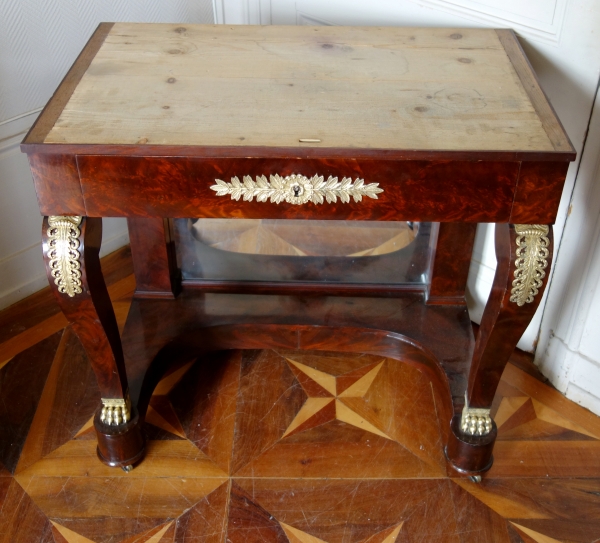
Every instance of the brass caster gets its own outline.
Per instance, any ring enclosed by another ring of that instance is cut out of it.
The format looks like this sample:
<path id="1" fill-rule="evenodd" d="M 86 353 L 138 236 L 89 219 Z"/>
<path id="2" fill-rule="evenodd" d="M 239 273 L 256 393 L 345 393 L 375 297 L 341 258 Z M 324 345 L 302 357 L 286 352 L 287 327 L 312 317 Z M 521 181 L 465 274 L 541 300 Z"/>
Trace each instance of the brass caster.
<path id="1" fill-rule="evenodd" d="M 483 478 L 479 475 L 469 476 L 470 481 L 477 484 L 481 483 L 482 479 Z"/>
<path id="2" fill-rule="evenodd" d="M 131 472 L 133 468 L 133 466 L 132 465 L 128 465 L 126 466 L 122 466 L 122 470 L 127 473 Z"/>

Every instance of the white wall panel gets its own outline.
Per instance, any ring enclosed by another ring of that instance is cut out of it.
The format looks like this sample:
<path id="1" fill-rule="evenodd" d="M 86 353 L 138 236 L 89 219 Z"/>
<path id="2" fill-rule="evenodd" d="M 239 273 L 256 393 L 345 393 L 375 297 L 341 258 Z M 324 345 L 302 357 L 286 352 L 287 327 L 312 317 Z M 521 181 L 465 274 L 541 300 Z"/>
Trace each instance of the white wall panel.
<path id="1" fill-rule="evenodd" d="M 172 22 L 213 22 L 212 0 L 115 0 L 111 1 L 95 0 L 0 0 L 0 122 L 6 120 L 44 105 L 98 24 L 103 21 Z"/>

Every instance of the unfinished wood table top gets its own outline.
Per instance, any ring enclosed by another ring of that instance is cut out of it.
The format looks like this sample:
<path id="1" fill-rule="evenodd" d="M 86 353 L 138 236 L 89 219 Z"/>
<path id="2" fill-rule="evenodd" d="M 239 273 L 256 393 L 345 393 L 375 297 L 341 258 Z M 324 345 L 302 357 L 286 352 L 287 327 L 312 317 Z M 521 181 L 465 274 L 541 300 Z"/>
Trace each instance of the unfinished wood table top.
<path id="1" fill-rule="evenodd" d="M 238 149 L 242 153 L 250 148 L 323 149 L 410 151 L 493 151 L 528 152 L 564 155 L 574 151 L 511 30 L 475 29 L 363 27 L 248 26 L 106 23 L 99 27 L 24 143 L 35 144 L 181 146 Z"/>

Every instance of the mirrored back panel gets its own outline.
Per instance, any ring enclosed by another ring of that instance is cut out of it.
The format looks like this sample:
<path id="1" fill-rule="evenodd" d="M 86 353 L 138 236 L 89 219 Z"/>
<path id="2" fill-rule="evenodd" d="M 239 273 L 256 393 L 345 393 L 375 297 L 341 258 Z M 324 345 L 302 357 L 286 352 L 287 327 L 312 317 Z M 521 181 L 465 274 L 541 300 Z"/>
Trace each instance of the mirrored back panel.
<path id="1" fill-rule="evenodd" d="M 173 221 L 177 243 L 178 261 L 184 282 L 226 281 L 263 282 L 304 282 L 347 284 L 426 285 L 430 259 L 431 223 L 307 220 L 177 219 Z"/>

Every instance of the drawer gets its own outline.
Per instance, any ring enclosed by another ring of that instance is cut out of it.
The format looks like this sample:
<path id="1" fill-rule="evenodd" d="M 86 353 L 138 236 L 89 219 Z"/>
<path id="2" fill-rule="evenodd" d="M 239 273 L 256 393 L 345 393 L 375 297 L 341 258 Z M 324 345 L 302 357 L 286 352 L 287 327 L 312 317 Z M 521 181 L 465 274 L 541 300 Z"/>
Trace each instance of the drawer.
<path id="1" fill-rule="evenodd" d="M 189 217 L 369 220 L 504 222 L 509 220 L 519 169 L 519 162 L 359 160 L 226 158 L 78 156 L 77 161 L 85 206 L 89 216 Z M 236 189 L 236 179 L 243 183 L 244 177 L 250 178 L 245 187 Z M 323 176 L 320 184 L 314 176 Z M 344 184 L 340 183 L 343 178 L 351 179 Z M 222 182 L 218 189 L 217 179 Z M 315 191 L 322 195 L 314 197 Z"/>

